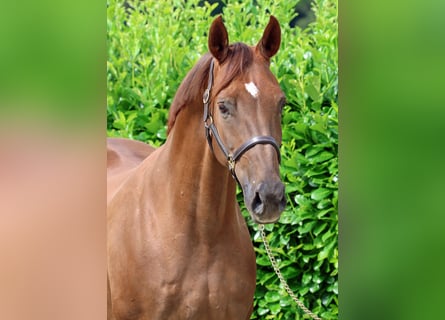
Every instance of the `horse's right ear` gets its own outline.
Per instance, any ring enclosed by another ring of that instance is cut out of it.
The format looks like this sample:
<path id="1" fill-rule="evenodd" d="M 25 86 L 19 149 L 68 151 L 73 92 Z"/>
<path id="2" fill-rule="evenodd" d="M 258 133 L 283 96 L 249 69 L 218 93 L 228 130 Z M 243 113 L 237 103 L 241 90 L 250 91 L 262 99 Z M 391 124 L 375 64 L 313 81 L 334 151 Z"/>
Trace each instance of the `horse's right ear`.
<path id="1" fill-rule="evenodd" d="M 211 26 L 209 31 L 208 44 L 209 50 L 214 57 L 221 63 L 222 63 L 227 56 L 229 43 L 227 30 L 226 29 L 221 16 L 218 16 L 213 22 Z"/>

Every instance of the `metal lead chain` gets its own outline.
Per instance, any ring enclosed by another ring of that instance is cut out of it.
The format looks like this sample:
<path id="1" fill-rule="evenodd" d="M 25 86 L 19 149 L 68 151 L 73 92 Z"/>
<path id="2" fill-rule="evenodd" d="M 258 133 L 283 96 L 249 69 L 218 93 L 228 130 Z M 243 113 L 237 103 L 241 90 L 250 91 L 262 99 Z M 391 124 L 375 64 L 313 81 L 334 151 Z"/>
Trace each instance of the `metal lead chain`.
<path id="1" fill-rule="evenodd" d="M 264 231 L 264 225 L 259 225 L 260 232 L 262 237 L 267 254 L 270 260 L 274 270 L 278 277 L 281 283 L 289 295 L 300 308 L 308 315 L 313 319 L 318 320 L 323 320 L 307 308 L 305 306 L 296 296 L 295 294 L 289 286 L 287 282 L 284 278 L 272 253 Z"/>

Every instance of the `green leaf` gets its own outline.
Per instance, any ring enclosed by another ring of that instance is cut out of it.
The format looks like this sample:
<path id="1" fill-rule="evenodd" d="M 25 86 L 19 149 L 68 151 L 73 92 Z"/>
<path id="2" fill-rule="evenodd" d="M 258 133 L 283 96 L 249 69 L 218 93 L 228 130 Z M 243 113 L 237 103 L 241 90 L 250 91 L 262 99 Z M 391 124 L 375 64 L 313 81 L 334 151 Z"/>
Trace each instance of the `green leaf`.
<path id="1" fill-rule="evenodd" d="M 325 216 L 326 214 L 334 211 L 334 208 L 330 208 L 328 209 L 322 210 L 317 213 L 317 218 L 319 219 Z M 324 201 L 323 199 L 322 201 Z"/>
<path id="2" fill-rule="evenodd" d="M 324 147 L 318 146 L 313 146 L 315 147 L 311 147 L 306 151 L 305 155 L 307 158 L 311 158 L 313 157 L 320 152 L 323 151 Z"/>
<path id="3" fill-rule="evenodd" d="M 328 225 L 328 224 L 329 223 L 325 222 L 320 224 L 313 230 L 313 234 L 316 236 L 322 232 Z"/>
<path id="4" fill-rule="evenodd" d="M 333 247 L 335 243 L 335 239 L 332 241 L 321 250 L 317 257 L 317 260 L 323 260 L 327 258 L 333 254 Z"/>
<path id="5" fill-rule="evenodd" d="M 334 235 L 334 232 L 330 231 L 326 232 L 326 233 L 322 235 L 321 240 L 324 242 L 332 236 Z"/>
<path id="6" fill-rule="evenodd" d="M 265 254 L 264 254 L 260 256 L 257 256 L 256 261 L 257 264 L 261 266 L 270 266 L 270 261 L 267 255 Z"/>
<path id="7" fill-rule="evenodd" d="M 317 209 L 321 209 L 320 210 L 330 207 L 328 206 L 331 206 L 331 199 L 324 199 L 320 201 L 317 205 Z M 319 216 L 318 214 L 317 216 Z"/>
<path id="8" fill-rule="evenodd" d="M 302 284 L 305 285 L 309 284 L 311 282 L 312 278 L 312 274 L 310 273 L 304 273 L 302 277 Z"/>
<path id="9" fill-rule="evenodd" d="M 270 303 L 280 301 L 281 296 L 280 295 L 277 291 L 268 291 L 265 295 L 264 297 L 267 303 Z"/>
<path id="10" fill-rule="evenodd" d="M 331 153 L 327 151 L 322 151 L 321 153 L 314 157 L 313 158 L 312 160 L 316 163 L 319 163 L 324 162 L 334 157 L 335 156 Z"/>
<path id="11" fill-rule="evenodd" d="M 305 223 L 300 227 L 299 226 L 298 231 L 300 234 L 304 234 L 307 233 L 312 230 L 314 226 L 317 222 L 318 221 L 313 221 Z"/>
<path id="12" fill-rule="evenodd" d="M 294 278 L 300 273 L 298 269 L 292 266 L 290 266 L 282 269 L 282 273 L 285 278 L 286 279 L 290 279 Z"/>
<path id="13" fill-rule="evenodd" d="M 161 127 L 163 128 L 159 129 L 156 135 L 159 139 L 164 140 L 166 140 L 167 134 L 167 132 L 166 127 Z"/>
<path id="14" fill-rule="evenodd" d="M 315 101 L 319 99 L 320 95 L 317 89 L 311 84 L 309 84 L 306 88 L 306 92 L 308 93 L 311 98 L 311 99 Z"/>
<path id="15" fill-rule="evenodd" d="M 299 194 L 295 196 L 294 199 L 297 204 L 301 206 L 310 206 L 311 204 L 311 200 L 305 197 L 304 195 Z"/>
<path id="16" fill-rule="evenodd" d="M 327 171 L 327 169 L 318 167 L 314 167 L 306 171 L 305 174 L 306 177 L 312 177 L 322 175 L 326 173 Z"/>
<path id="17" fill-rule="evenodd" d="M 119 119 L 117 119 L 113 121 L 113 127 L 117 129 L 121 130 L 125 129 L 125 122 L 124 122 Z"/>
<path id="18" fill-rule="evenodd" d="M 257 310 L 258 315 L 263 316 L 267 314 L 267 312 L 268 314 L 270 310 L 267 308 L 263 308 L 259 307 Z"/>
<path id="19" fill-rule="evenodd" d="M 280 303 L 271 303 L 270 305 L 269 303 L 269 308 L 272 314 L 277 314 L 281 309 Z"/>
<path id="20" fill-rule="evenodd" d="M 311 193 L 311 199 L 318 201 L 319 201 L 329 196 L 332 192 L 332 190 L 324 188 L 320 188 L 315 190 Z"/>

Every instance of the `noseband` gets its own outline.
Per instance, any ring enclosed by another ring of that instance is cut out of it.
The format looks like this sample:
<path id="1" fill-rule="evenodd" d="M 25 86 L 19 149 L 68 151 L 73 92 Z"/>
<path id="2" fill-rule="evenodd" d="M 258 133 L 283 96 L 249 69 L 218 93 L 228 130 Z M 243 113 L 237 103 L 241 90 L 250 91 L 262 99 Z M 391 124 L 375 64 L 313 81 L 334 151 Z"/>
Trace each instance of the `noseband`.
<path id="1" fill-rule="evenodd" d="M 212 58 L 210 65 L 208 84 L 207 88 L 203 94 L 204 112 L 203 118 L 207 141 L 212 152 L 214 153 L 212 142 L 212 136 L 215 137 L 216 142 L 226 158 L 230 172 L 237 182 L 240 184 L 235 171 L 236 162 L 241 158 L 243 154 L 258 144 L 268 144 L 273 146 L 277 154 L 278 161 L 281 162 L 280 150 L 279 146 L 274 138 L 270 136 L 256 136 L 243 143 L 232 155 L 225 146 L 214 124 L 212 115 L 209 109 L 210 94 L 213 83 L 213 78 L 214 62 Z"/>

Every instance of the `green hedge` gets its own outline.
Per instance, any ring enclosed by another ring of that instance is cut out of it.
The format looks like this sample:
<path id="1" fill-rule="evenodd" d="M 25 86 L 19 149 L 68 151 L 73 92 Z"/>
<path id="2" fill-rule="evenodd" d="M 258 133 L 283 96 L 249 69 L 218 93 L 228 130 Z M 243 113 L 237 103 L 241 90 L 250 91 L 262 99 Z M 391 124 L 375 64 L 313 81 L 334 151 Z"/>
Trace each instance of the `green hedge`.
<path id="1" fill-rule="evenodd" d="M 286 185 L 288 205 L 277 225 L 266 225 L 268 237 L 283 274 L 298 297 L 315 313 L 325 319 L 336 319 L 338 315 L 338 131 L 337 14 L 337 0 L 314 0 L 313 9 L 317 19 L 304 30 L 289 27 L 289 23 L 294 17 L 294 3 L 287 1 L 227 1 L 222 13 L 231 40 L 254 44 L 259 40 L 271 14 L 277 17 L 282 27 L 282 44 L 277 56 L 273 58 L 271 67 L 287 97 L 288 103 L 283 115 L 282 176 Z M 108 50 L 107 73 L 107 135 L 137 139 L 157 146 L 165 142 L 168 108 L 181 81 L 201 55 L 207 52 L 207 31 L 214 18 L 211 14 L 216 5 L 197 0 L 179 1 L 160 1 L 156 0 L 128 2 L 135 10 L 124 8 L 122 1 L 107 0 L 107 38 Z M 248 217 L 239 192 L 238 196 L 248 223 L 257 253 L 257 290 L 255 296 L 255 308 L 251 319 L 308 319 L 293 302 L 281 286 L 268 260 L 257 228 Z"/>

